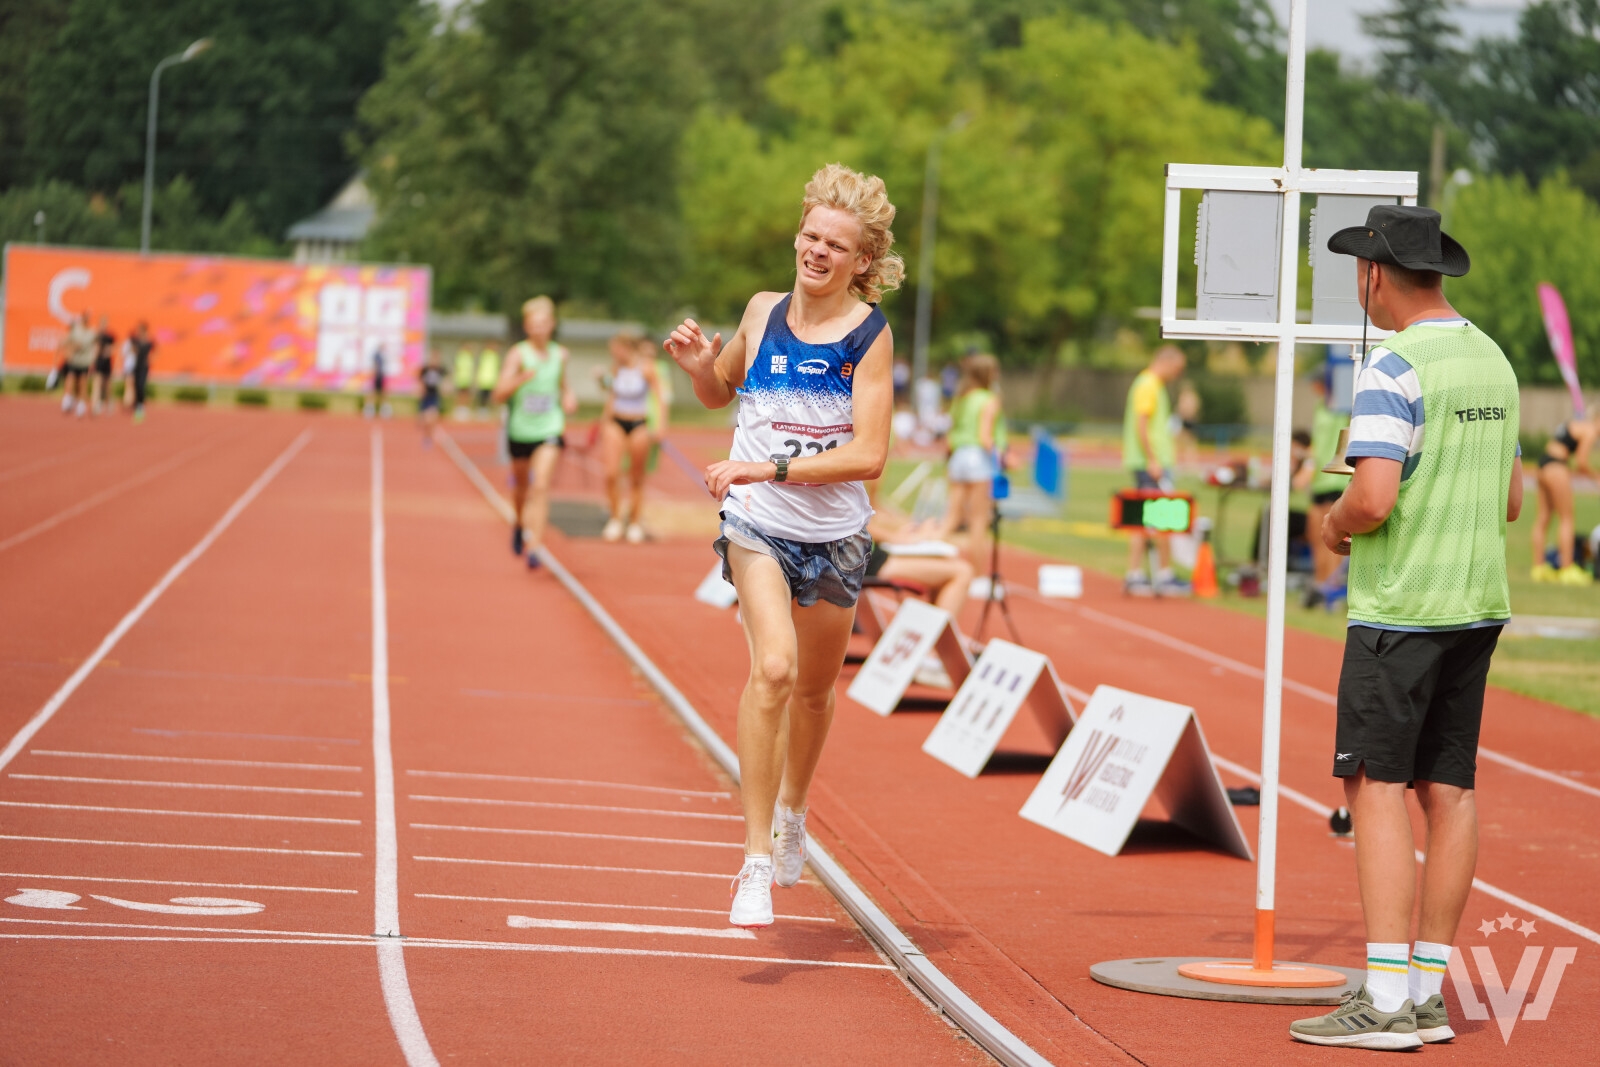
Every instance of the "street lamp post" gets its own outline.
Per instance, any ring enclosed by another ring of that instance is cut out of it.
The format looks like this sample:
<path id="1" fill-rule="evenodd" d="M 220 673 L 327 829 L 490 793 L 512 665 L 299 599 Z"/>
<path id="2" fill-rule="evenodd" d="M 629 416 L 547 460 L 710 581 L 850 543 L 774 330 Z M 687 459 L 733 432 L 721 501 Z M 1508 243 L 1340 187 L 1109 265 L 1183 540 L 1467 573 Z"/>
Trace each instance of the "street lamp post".
<path id="1" fill-rule="evenodd" d="M 954 117 L 944 129 L 935 134 L 930 143 L 927 154 L 919 250 L 919 266 L 914 328 L 912 382 L 919 382 L 927 376 L 931 318 L 937 221 L 940 154 L 943 142 L 947 136 L 963 128 L 971 118 L 967 112 L 961 112 Z"/>
<path id="2" fill-rule="evenodd" d="M 152 74 L 149 91 L 147 122 L 147 138 L 141 226 L 141 253 L 149 253 L 152 220 L 156 130 L 160 74 L 169 66 L 189 61 L 212 46 L 211 38 L 202 38 L 194 42 L 181 53 L 166 57 L 158 63 Z"/>

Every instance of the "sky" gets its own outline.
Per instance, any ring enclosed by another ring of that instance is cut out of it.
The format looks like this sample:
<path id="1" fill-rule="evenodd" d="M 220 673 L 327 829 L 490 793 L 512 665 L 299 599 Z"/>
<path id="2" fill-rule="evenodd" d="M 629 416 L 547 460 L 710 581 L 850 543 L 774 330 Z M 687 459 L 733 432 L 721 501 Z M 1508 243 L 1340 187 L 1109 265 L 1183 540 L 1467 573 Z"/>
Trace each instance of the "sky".
<path id="1" fill-rule="evenodd" d="M 1379 12 L 1389 7 L 1388 0 L 1308 0 L 1309 15 L 1307 29 L 1308 46 L 1337 50 L 1355 65 L 1369 66 L 1374 45 L 1360 30 L 1359 15 Z M 1511 36 L 1515 34 L 1517 15 L 1529 0 L 1466 0 L 1454 16 L 1468 40 L 1481 36 Z M 1290 0 L 1270 0 L 1282 26 L 1287 27 Z"/>

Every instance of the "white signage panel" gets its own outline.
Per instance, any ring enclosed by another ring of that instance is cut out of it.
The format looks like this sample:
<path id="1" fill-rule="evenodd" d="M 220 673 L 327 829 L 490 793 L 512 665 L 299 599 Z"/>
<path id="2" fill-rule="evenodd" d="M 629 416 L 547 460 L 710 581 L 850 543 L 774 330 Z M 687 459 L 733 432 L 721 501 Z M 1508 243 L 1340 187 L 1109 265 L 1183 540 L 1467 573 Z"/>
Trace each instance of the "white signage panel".
<path id="1" fill-rule="evenodd" d="M 847 696 L 880 715 L 887 716 L 894 711 L 927 656 L 937 648 L 940 659 L 954 684 L 960 685 L 971 666 L 947 612 L 923 601 L 907 598 L 901 605 L 849 686 Z"/>
<path id="2" fill-rule="evenodd" d="M 1048 659 L 1042 654 L 996 638 L 990 642 L 923 745 L 923 751 L 970 778 L 980 774 L 1023 704 L 1031 704 L 1052 743 L 1059 744 L 1071 728 L 1071 711 Z"/>
<path id="3" fill-rule="evenodd" d="M 1214 767 L 1193 708 L 1102 685 L 1096 689 L 1076 725 L 1019 814 L 1025 818 L 1112 857 L 1121 851 L 1151 796 L 1155 796 L 1174 823 L 1242 858 L 1251 859 L 1251 851 Z"/>

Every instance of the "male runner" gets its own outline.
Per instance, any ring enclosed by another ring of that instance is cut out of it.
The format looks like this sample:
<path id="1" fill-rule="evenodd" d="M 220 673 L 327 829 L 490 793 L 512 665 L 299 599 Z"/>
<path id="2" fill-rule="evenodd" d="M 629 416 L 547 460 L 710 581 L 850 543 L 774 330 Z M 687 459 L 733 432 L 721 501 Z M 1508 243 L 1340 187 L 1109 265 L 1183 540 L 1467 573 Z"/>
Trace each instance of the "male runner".
<path id="1" fill-rule="evenodd" d="M 418 377 L 421 393 L 418 406 L 418 419 L 423 431 L 424 446 L 431 446 L 433 433 L 438 421 L 442 399 L 441 392 L 446 375 L 436 352 L 430 351 L 426 362 L 419 372 Z"/>
<path id="2" fill-rule="evenodd" d="M 133 401 L 133 417 L 135 422 L 143 421 L 151 356 L 155 343 L 151 336 L 147 322 L 140 320 L 136 325 L 127 342 L 131 349 L 133 357 L 132 379 Z"/>
<path id="3" fill-rule="evenodd" d="M 1362 303 L 1376 327 L 1396 331 L 1364 364 L 1355 399 L 1347 457 L 1356 470 L 1320 532 L 1329 550 L 1350 556 L 1348 636 L 1338 690 L 1334 775 L 1342 778 L 1354 829 L 1358 881 L 1368 940 L 1366 981 L 1332 1013 L 1292 1024 L 1291 1037 L 1313 1044 L 1401 1050 L 1454 1037 L 1440 992 L 1454 937 L 1473 882 L 1477 853 L 1475 766 L 1487 672 L 1500 632 L 1510 615 L 1506 562 L 1506 525 L 1520 514 L 1524 480 L 1518 447 L 1519 401 L 1516 377 L 1498 345 L 1455 311 L 1443 294 L 1440 275 L 1462 276 L 1470 269 L 1466 250 L 1440 230 L 1439 212 L 1414 206 L 1372 207 L 1365 225 L 1343 229 L 1328 239 L 1329 250 L 1355 256 Z M 1406 790 L 1413 784 L 1426 821 L 1417 941 L 1409 941 L 1418 876 Z"/>
<path id="4" fill-rule="evenodd" d="M 462 345 L 455 354 L 452 365 L 452 374 L 455 393 L 452 416 L 457 421 L 465 421 L 470 417 L 475 377 L 475 360 L 470 346 Z"/>
<path id="5" fill-rule="evenodd" d="M 719 334 L 709 340 L 694 320 L 685 320 L 666 341 L 667 350 L 690 377 L 700 402 L 719 409 L 738 396 L 739 411 L 730 458 L 706 468 L 705 485 L 722 506 L 721 535 L 713 547 L 724 559 L 724 574 L 737 588 L 752 668 L 739 704 L 737 734 L 746 835 L 744 864 L 734 881 L 730 923 L 757 928 L 772 924 L 771 884 L 794 886 L 804 865 L 806 798 L 833 716 L 835 684 L 841 669 L 871 548 L 866 526 L 871 510 L 863 481 L 879 477 L 887 458 L 892 407 L 892 337 L 878 303 L 884 291 L 899 287 L 904 271 L 889 228 L 895 213 L 882 181 L 833 163 L 815 173 L 805 190 L 795 248 L 796 287 L 790 293 L 756 293 L 726 347 Z"/>
<path id="6" fill-rule="evenodd" d="M 523 304 L 523 323 L 527 339 L 509 348 L 491 397 L 496 405 L 510 402 L 506 430 L 513 477 L 513 504 L 516 520 L 512 537 L 512 552 L 520 557 L 526 549 L 527 567 L 537 569 L 541 564 L 540 552 L 549 509 L 548 491 L 564 441 L 565 416 L 577 410 L 577 398 L 567 382 L 567 350 L 552 340 L 556 325 L 555 305 L 548 296 L 537 296 Z M 524 507 L 530 496 L 530 467 L 532 476 L 532 508 L 526 516 L 526 534 L 524 528 Z"/>

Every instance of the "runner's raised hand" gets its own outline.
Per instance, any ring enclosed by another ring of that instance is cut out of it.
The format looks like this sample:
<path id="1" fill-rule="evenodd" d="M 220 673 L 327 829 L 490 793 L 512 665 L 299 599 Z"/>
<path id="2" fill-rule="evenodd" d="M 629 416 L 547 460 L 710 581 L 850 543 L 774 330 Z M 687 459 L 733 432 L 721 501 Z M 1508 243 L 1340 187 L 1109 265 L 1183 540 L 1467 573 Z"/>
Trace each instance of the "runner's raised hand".
<path id="1" fill-rule="evenodd" d="M 699 325 L 693 319 L 685 319 L 664 342 L 667 352 L 679 366 L 693 377 L 698 378 L 711 373 L 722 348 L 722 338 L 720 332 L 708 340 Z"/>

